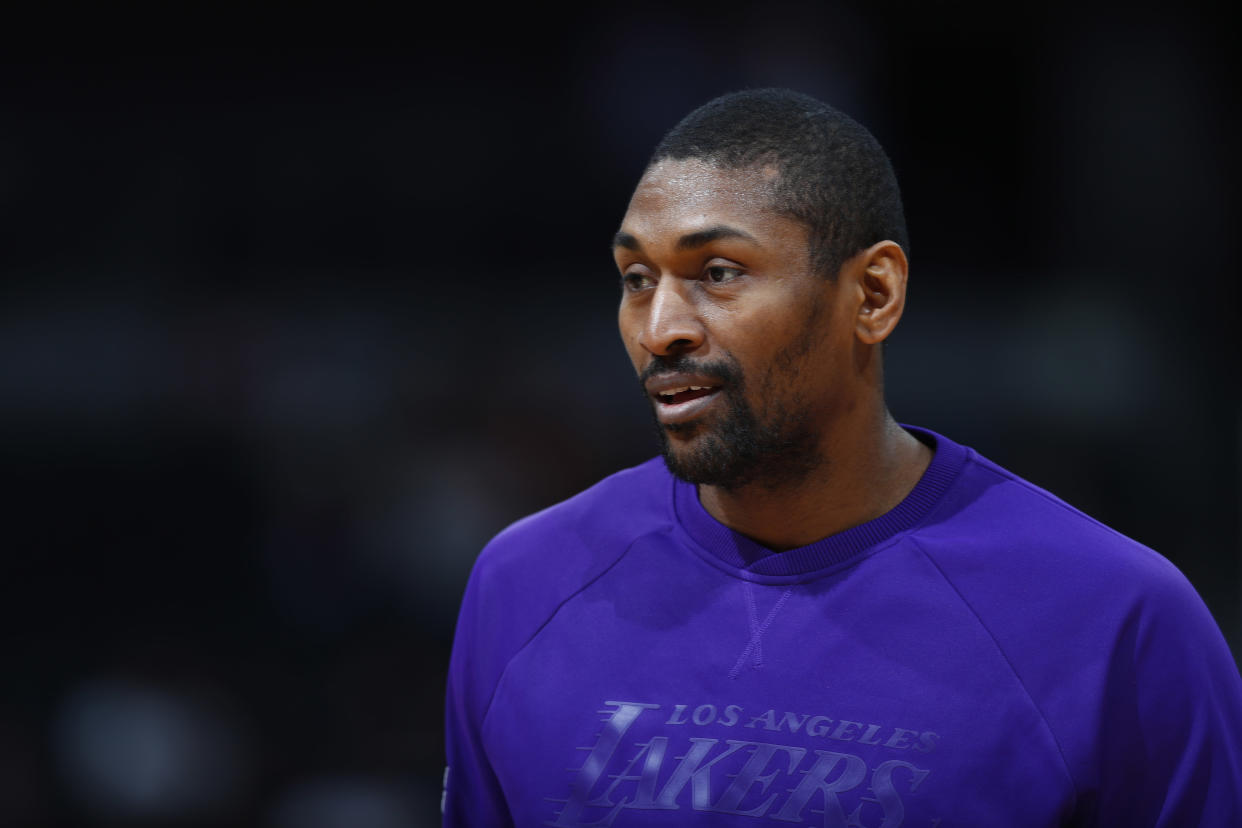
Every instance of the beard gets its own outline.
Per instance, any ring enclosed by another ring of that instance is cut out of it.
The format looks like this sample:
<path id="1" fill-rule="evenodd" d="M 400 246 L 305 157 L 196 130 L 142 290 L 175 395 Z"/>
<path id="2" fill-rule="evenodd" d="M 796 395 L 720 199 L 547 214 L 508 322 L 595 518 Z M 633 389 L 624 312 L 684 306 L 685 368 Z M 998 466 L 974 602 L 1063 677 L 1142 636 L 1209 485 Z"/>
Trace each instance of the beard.
<path id="1" fill-rule="evenodd" d="M 690 484 L 714 486 L 730 492 L 752 484 L 771 491 L 802 480 L 822 462 L 817 448 L 817 436 L 810 426 L 809 410 L 797 396 L 783 401 L 779 396 L 780 385 L 787 393 L 791 383 L 778 380 L 764 382 L 760 398 L 772 401 L 759 412 L 746 400 L 746 380 L 739 366 L 731 360 L 696 362 L 683 356 L 672 359 L 657 357 L 642 374 L 640 384 L 655 375 L 673 372 L 697 373 L 722 379 L 723 411 L 712 421 L 662 425 L 653 415 L 665 463 L 672 474 Z"/>

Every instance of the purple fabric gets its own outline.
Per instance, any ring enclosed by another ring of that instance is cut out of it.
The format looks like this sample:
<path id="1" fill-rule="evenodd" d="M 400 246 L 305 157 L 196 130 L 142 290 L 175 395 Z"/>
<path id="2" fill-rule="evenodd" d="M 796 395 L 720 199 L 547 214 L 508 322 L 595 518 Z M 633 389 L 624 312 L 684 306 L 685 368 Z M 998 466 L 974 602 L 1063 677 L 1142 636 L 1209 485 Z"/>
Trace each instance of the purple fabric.
<path id="1" fill-rule="evenodd" d="M 751 826 L 799 823 L 834 826 L 1242 826 L 1242 678 L 1214 621 L 1188 582 L 1168 561 L 940 435 L 909 429 L 936 449 L 933 462 L 911 495 L 882 517 L 797 550 L 775 553 L 717 523 L 700 505 L 694 487 L 674 480 L 658 459 L 608 478 L 583 494 L 508 527 L 480 555 L 462 603 L 448 685 L 445 826 Z"/>

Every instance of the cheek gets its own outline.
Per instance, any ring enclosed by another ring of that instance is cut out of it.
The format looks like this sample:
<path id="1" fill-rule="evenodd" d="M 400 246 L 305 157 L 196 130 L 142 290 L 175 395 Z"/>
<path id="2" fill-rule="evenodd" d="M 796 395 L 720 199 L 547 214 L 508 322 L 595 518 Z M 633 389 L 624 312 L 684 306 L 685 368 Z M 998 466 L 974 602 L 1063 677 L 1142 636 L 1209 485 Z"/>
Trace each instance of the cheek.
<path id="1" fill-rule="evenodd" d="M 705 325 L 714 344 L 740 361 L 760 369 L 781 347 L 791 332 L 789 320 L 778 314 L 758 312 L 753 310 L 720 306 L 703 315 Z"/>
<path id="2" fill-rule="evenodd" d="M 753 344 L 747 350 L 744 361 L 757 386 L 762 388 L 765 394 L 800 388 L 811 375 L 832 370 L 828 362 L 836 357 L 828 343 L 830 338 L 826 327 L 831 321 L 815 313 L 787 314 L 770 316 L 747 332 L 747 341 Z"/>
<path id="3" fill-rule="evenodd" d="M 630 359 L 636 370 L 640 369 L 644 351 L 639 342 L 639 336 L 631 315 L 623 309 L 618 314 L 618 329 L 621 341 Z"/>

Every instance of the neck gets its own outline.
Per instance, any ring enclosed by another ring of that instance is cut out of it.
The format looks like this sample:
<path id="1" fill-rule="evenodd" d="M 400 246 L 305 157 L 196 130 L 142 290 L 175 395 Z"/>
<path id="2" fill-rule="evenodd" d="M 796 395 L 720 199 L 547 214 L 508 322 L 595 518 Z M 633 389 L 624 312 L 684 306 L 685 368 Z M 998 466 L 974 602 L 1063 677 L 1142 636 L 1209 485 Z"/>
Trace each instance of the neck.
<path id="1" fill-rule="evenodd" d="M 705 485 L 699 487 L 699 498 L 705 509 L 718 521 L 777 552 L 800 547 L 879 517 L 899 504 L 915 486 L 931 461 L 931 450 L 899 426 L 885 408 L 875 417 L 867 418 L 855 426 L 827 436 L 819 448 L 823 461 L 804 478 L 782 487 L 770 488 L 754 485 L 728 491 Z"/>

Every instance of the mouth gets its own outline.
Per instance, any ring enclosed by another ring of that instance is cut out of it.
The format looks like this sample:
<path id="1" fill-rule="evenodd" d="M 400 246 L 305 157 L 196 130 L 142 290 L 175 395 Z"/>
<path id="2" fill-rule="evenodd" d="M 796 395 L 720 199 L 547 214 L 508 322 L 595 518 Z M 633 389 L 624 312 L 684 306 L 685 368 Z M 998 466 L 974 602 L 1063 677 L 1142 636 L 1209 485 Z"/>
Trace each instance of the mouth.
<path id="1" fill-rule="evenodd" d="M 703 415 L 716 403 L 721 391 L 720 384 L 710 384 L 701 380 L 693 383 L 674 377 L 670 377 L 654 383 L 649 388 L 650 397 L 654 400 L 657 419 L 664 425 L 676 425 L 686 423 Z"/>
<path id="2" fill-rule="evenodd" d="M 702 386 L 690 385 L 659 391 L 656 395 L 656 399 L 661 405 L 670 406 L 677 405 L 716 393 L 719 389 L 714 386 Z"/>

